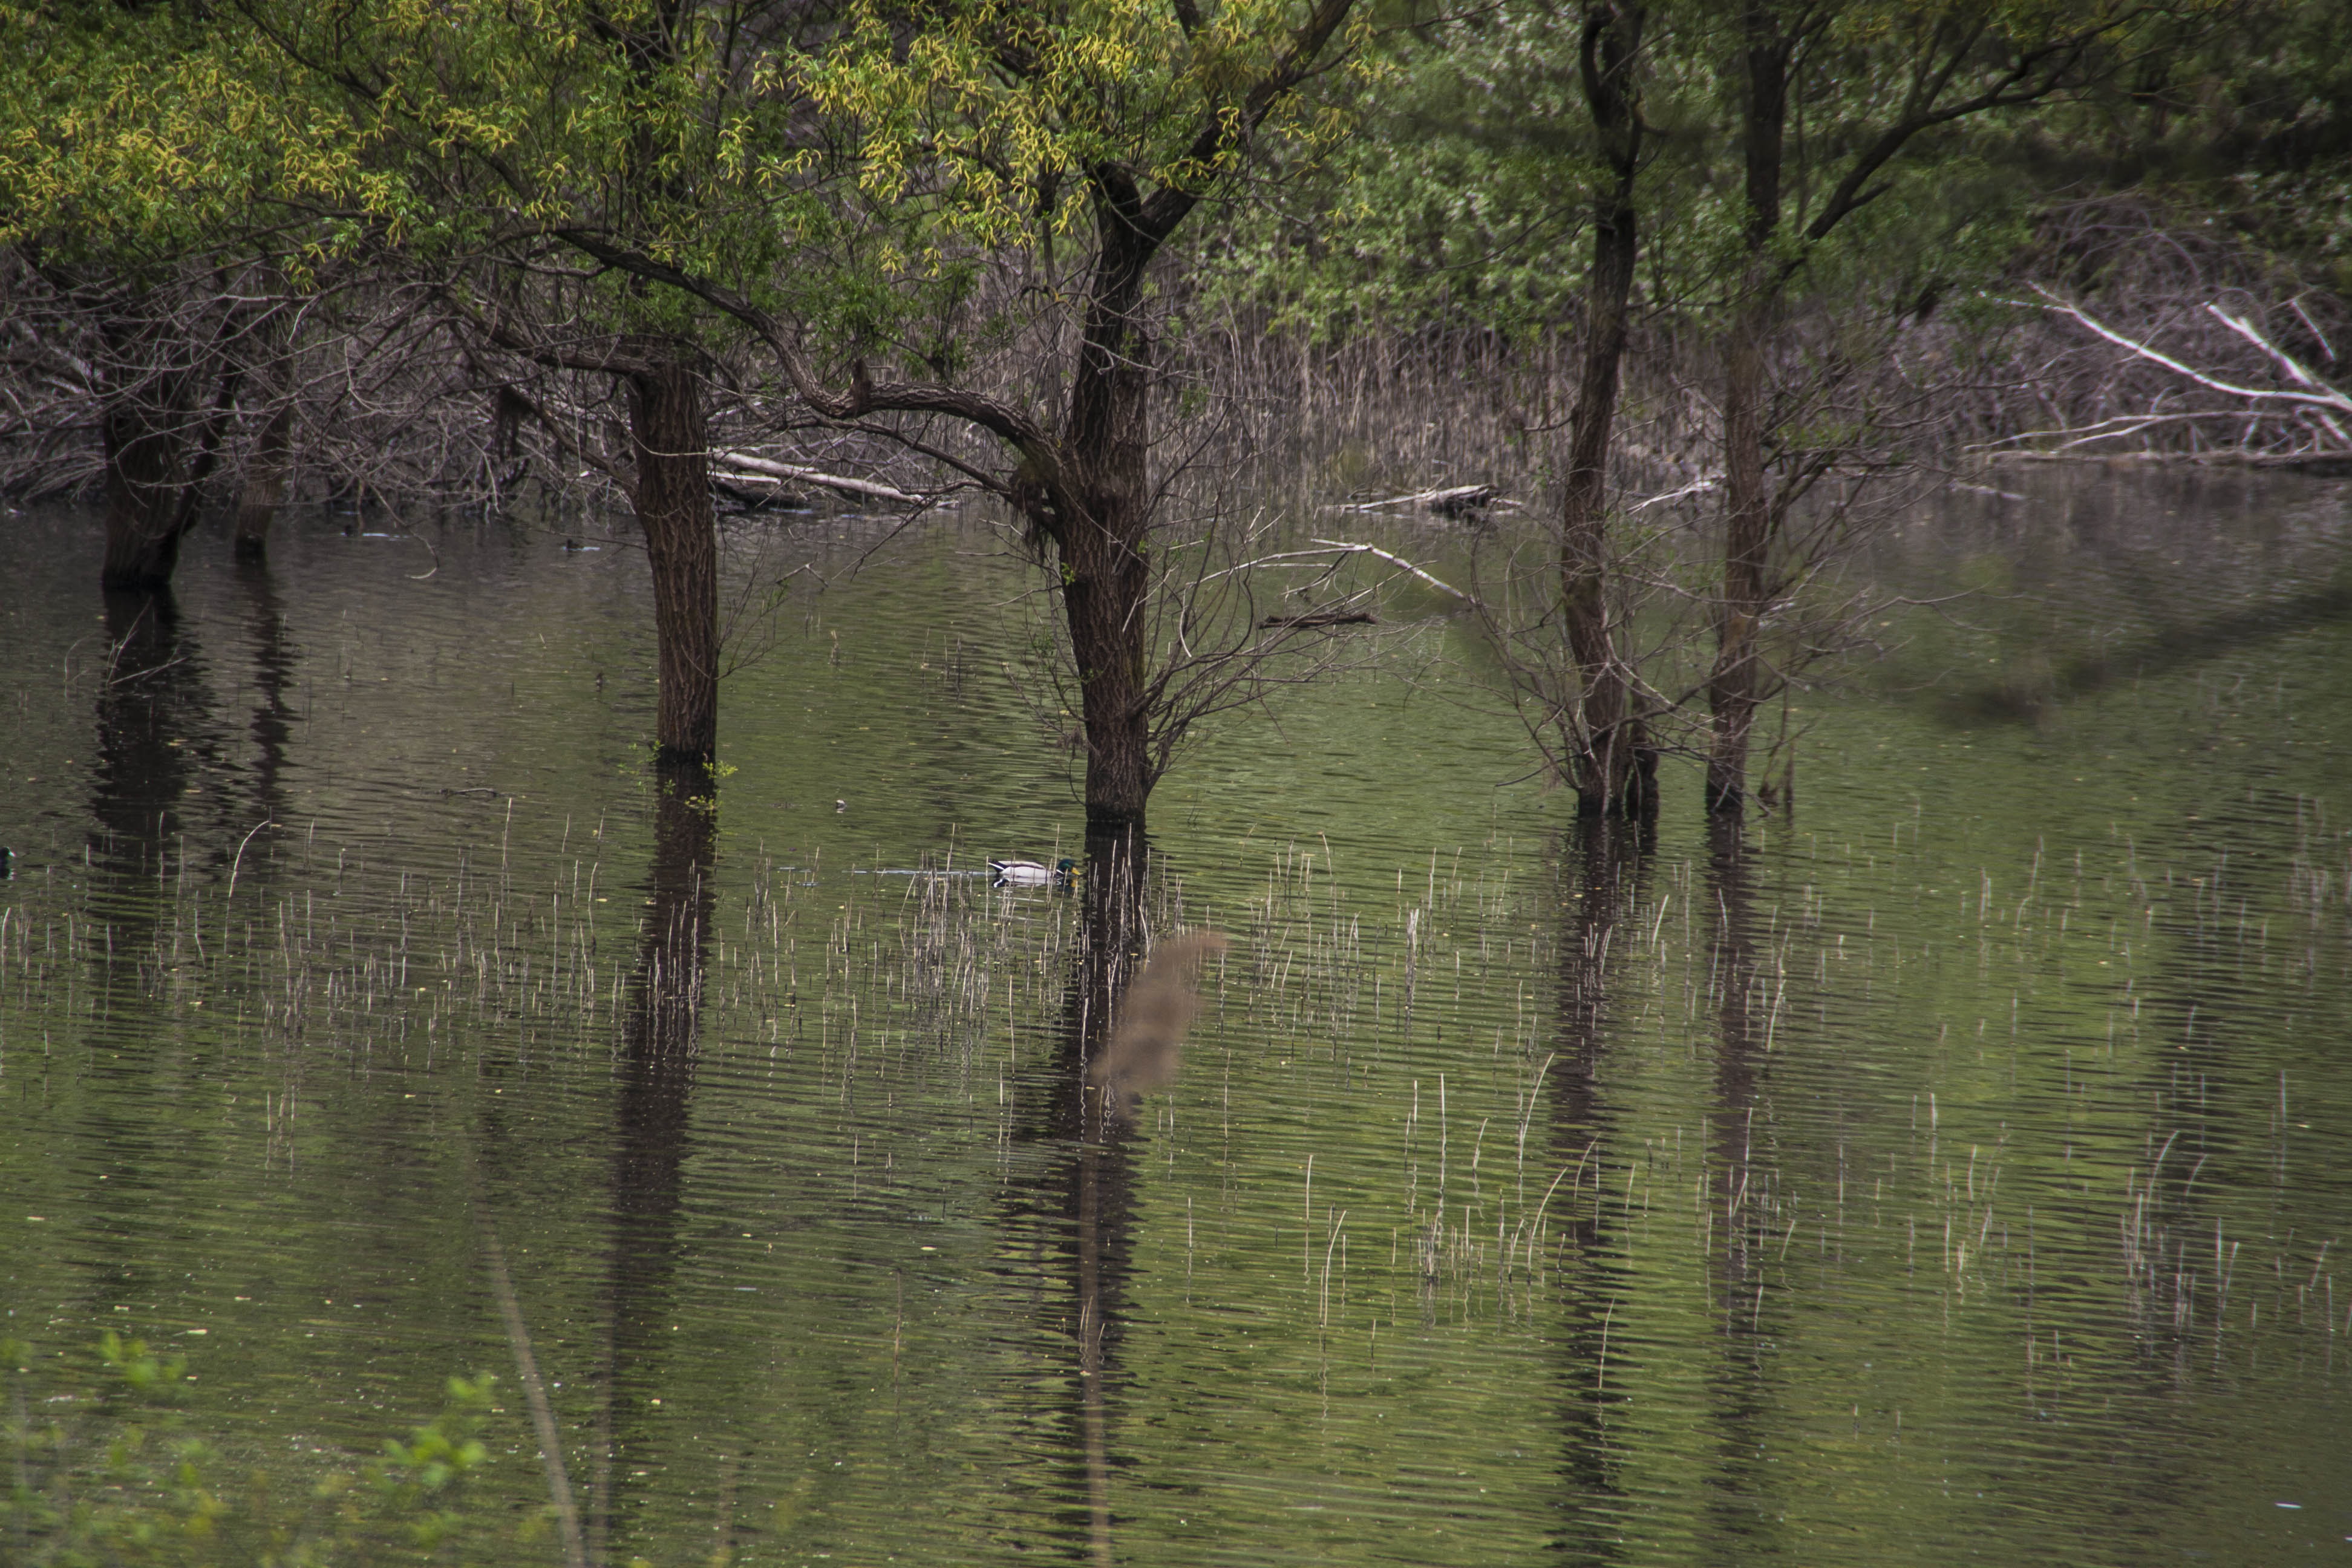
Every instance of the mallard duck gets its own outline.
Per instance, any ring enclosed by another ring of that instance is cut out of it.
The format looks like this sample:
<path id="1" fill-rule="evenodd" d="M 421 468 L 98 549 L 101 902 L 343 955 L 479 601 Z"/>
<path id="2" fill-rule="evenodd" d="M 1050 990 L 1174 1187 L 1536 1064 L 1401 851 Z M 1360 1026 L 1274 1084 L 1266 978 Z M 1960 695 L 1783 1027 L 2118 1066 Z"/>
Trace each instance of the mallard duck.
<path id="1" fill-rule="evenodd" d="M 1078 874 L 1074 859 L 1066 856 L 1051 866 L 1040 861 L 1018 859 L 991 859 L 987 863 L 995 885 L 1026 887 L 1069 886 Z"/>

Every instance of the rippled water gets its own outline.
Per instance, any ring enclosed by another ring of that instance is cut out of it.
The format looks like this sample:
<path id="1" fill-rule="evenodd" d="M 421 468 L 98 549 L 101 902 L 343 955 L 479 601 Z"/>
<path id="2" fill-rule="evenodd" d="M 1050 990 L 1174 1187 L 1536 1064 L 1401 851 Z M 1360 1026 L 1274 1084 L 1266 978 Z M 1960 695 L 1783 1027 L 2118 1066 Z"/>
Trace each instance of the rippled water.
<path id="1" fill-rule="evenodd" d="M 1027 676 L 1036 584 L 976 526 L 900 534 L 859 518 L 732 526 L 742 582 L 807 564 L 768 615 L 743 595 L 715 810 L 664 795 L 648 770 L 650 617 L 639 555 L 503 526 L 298 520 L 263 573 L 192 549 L 173 622 L 97 595 L 94 520 L 61 512 L 7 519 L 0 836 L 17 854 L 0 901 L 0 1276 L 21 1491 L 3 1556 L 42 1563 L 70 1532 L 27 1495 L 184 1526 L 191 1509 L 100 1475 L 128 1429 L 206 1442 L 216 1530 L 150 1537 L 151 1560 L 254 1561 L 263 1534 L 389 1562 L 435 1506 L 466 1516 L 440 1550 L 467 1561 L 564 1561 L 517 1343 L 528 1344 L 590 1556 L 609 1563 L 977 1561 L 2271 1562 L 2352 1550 L 2352 586 L 2343 487 L 2088 477 L 1924 510 L 1864 564 L 1915 600 L 1843 689 L 1801 700 L 1796 813 L 1710 837 L 1678 775 L 1655 843 L 1580 827 L 1502 716 L 1456 701 L 1477 660 L 1435 600 L 1388 663 L 1222 725 L 1156 795 L 1149 921 L 1226 931 L 1178 1079 L 1119 1132 L 1081 1123 L 1075 1055 L 1100 1038 L 1085 929 L 1101 897 L 991 886 L 986 856 L 1082 853 L 1082 820 Z M 441 1408 L 448 1375 L 498 1374 L 483 1468 L 425 1503 L 314 1498 Z M 93 1349 L 109 1330 L 186 1361 L 172 1399 L 131 1398 Z M 1441 562 L 1463 549 L 1451 531 L 1396 523 L 1391 545 Z"/>

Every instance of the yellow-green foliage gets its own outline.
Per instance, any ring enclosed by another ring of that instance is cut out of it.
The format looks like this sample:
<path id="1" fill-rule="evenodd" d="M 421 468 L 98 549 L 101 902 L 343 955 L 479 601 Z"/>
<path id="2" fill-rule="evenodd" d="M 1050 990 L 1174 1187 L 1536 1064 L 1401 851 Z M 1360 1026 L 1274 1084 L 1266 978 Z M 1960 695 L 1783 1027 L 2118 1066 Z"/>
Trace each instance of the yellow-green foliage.
<path id="1" fill-rule="evenodd" d="M 164 256 L 197 246 L 226 229 L 284 219 L 289 203 L 322 210 L 346 199 L 362 177 L 362 142 L 299 70 L 289 69 L 277 50 L 247 29 L 202 20 L 176 8 L 0 5 L 0 243 L 37 242 L 54 254 L 100 253 L 119 259 Z"/>
<path id="2" fill-rule="evenodd" d="M 570 233 L 586 235 L 707 279 L 851 340 L 895 335 L 893 323 L 969 294 L 979 258 L 1056 239 L 1089 223 L 1089 173 L 1113 166 L 1136 184 L 1202 192 L 1234 174 L 1250 137 L 1202 133 L 1266 115 L 1261 134 L 1312 153 L 1338 142 L 1346 121 L 1333 104 L 1250 99 L 1311 13 L 1299 0 L 1234 0 L 1187 29 L 1168 0 L 1077 0 L 1050 7 L 961 0 L 909 10 L 870 0 L 781 29 L 766 6 L 570 0 L 258 0 L 233 8 L 32 7 L 0 0 L 0 237 L 107 257 L 175 256 L 264 234 L 278 253 L 383 246 L 453 259 Z M 584 301 L 619 325 L 693 331 L 705 312 L 687 297 L 597 276 Z"/>
<path id="3" fill-rule="evenodd" d="M 823 113 L 856 129 L 859 186 L 874 201 L 889 203 L 919 195 L 933 205 L 944 234 L 963 242 L 1004 243 L 1036 226 L 1060 234 L 1089 221 L 1084 206 L 1055 199 L 1097 166 L 1115 165 L 1152 184 L 1204 192 L 1237 169 L 1246 151 L 1233 134 L 1201 144 L 1204 126 L 1238 127 L 1253 87 L 1269 74 L 1305 17 L 1304 8 L 1282 0 L 1242 0 L 1209 13 L 1189 36 L 1172 6 L 1146 0 L 1085 0 L 1049 8 L 985 0 L 928 10 L 911 38 L 898 26 L 898 13 L 873 0 L 857 0 L 840 38 L 826 48 L 779 63 L 778 75 L 802 89 Z M 1271 124 L 1276 139 L 1328 148 L 1347 124 L 1338 107 L 1288 98 L 1275 105 Z"/>

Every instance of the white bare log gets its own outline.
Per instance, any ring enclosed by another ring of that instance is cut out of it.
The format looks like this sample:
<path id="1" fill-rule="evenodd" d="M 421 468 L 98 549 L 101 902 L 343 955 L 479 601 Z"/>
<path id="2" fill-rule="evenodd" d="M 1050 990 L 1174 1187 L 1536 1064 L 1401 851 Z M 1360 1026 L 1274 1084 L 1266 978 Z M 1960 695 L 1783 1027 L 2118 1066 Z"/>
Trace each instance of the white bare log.
<path id="1" fill-rule="evenodd" d="M 2336 353 L 2326 336 L 2305 309 L 2300 297 L 2289 300 L 2289 306 L 2318 342 L 2323 351 L 2332 363 L 2336 357 Z"/>
<path id="2" fill-rule="evenodd" d="M 1628 515 L 1638 513 L 1654 505 L 1671 502 L 1715 490 L 1718 485 L 1718 479 L 1707 476 L 1677 489 L 1645 498 L 1627 508 Z"/>
<path id="3" fill-rule="evenodd" d="M 1437 489 L 1368 501 L 1339 505 L 1335 510 L 1344 512 L 1364 512 L 1402 506 L 1418 506 L 1428 510 L 1442 510 L 1486 505 L 1495 500 L 1497 493 L 1493 486 L 1480 484 Z"/>
<path id="4" fill-rule="evenodd" d="M 2217 420 L 2293 420 L 2305 411 L 2298 409 L 2221 409 L 2119 415 L 2089 425 L 2026 431 L 1963 448 L 1969 453 L 1987 452 L 1997 458 L 2063 454 L 2093 442 L 2127 437 L 2156 426 L 2176 423 Z M 2047 450 L 2023 452 L 2001 450 L 2025 442 L 2057 437 L 2072 437 Z"/>
<path id="5" fill-rule="evenodd" d="M 715 450 L 710 453 L 711 460 L 743 472 L 780 479 L 792 479 L 847 494 L 918 506 L 929 504 L 937 498 L 901 490 L 878 482 L 830 474 L 803 466 L 784 463 L 740 452 Z"/>
<path id="6" fill-rule="evenodd" d="M 2210 302 L 2204 307 L 2210 314 L 2276 362 L 2295 380 L 2313 391 L 2331 396 L 2348 411 L 2352 411 L 2352 401 L 2319 379 L 2305 367 L 2265 339 L 2249 323 L 2222 310 L 2217 304 Z"/>
<path id="7" fill-rule="evenodd" d="M 2211 315 L 2274 360 L 2295 380 L 2317 392 L 2332 395 L 2340 410 L 2352 414 L 2352 398 L 2348 398 L 2270 342 L 2247 322 L 2222 311 L 2216 304 L 2209 303 L 2206 308 Z M 2315 416 L 2338 443 L 2352 448 L 2352 437 L 2326 408 L 2314 410 Z"/>

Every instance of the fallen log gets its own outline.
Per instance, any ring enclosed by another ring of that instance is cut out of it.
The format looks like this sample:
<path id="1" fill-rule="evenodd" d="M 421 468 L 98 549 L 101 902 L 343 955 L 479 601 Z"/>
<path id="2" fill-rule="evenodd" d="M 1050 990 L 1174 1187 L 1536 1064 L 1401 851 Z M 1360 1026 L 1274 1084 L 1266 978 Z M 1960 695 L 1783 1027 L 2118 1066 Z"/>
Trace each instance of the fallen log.
<path id="1" fill-rule="evenodd" d="M 711 489 L 743 510 L 807 510 L 811 504 L 804 495 L 781 488 L 785 482 L 775 476 L 752 475 L 746 480 L 713 474 L 709 479 Z"/>
<path id="2" fill-rule="evenodd" d="M 1258 624 L 1260 629 L 1309 629 L 1352 625 L 1377 624 L 1376 616 L 1369 612 L 1312 612 L 1291 616 L 1274 616 L 1265 617 Z"/>
<path id="3" fill-rule="evenodd" d="M 918 506 L 928 504 L 932 498 L 900 490 L 879 482 L 830 474 L 799 465 L 789 464 L 739 452 L 713 451 L 710 455 L 712 461 L 749 473 L 799 481 L 846 494 Z"/>
<path id="4" fill-rule="evenodd" d="M 1396 507 L 1413 506 L 1451 517 L 1484 509 L 1495 503 L 1498 493 L 1493 485 L 1477 484 L 1438 489 L 1378 500 L 1340 505 L 1336 510 L 1345 512 L 1363 512 Z"/>

